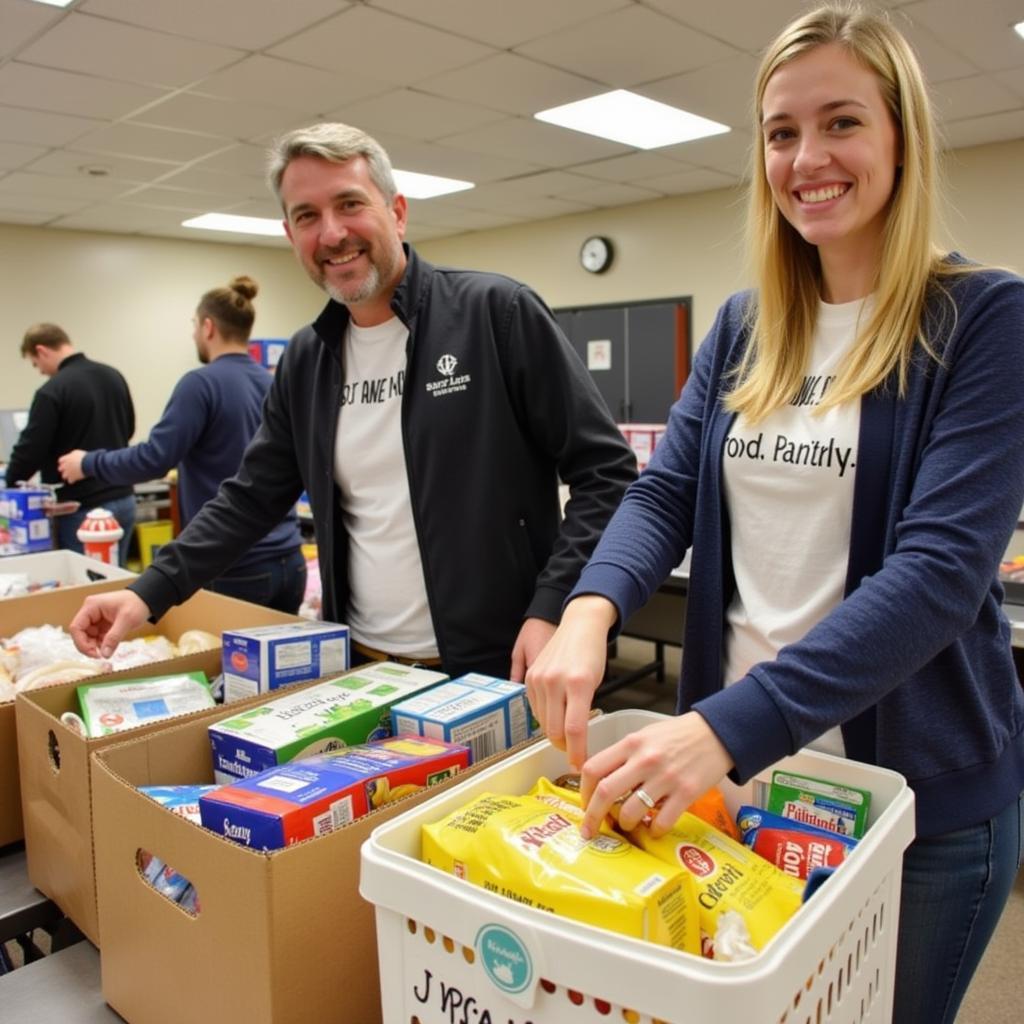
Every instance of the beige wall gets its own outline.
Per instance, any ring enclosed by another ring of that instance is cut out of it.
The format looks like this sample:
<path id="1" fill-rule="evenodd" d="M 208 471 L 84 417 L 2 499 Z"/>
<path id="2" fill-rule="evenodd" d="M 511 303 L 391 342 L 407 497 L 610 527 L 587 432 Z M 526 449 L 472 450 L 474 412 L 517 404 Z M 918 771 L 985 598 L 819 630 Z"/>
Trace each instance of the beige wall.
<path id="1" fill-rule="evenodd" d="M 26 406 L 41 378 L 17 355 L 25 326 L 43 319 L 60 322 L 90 356 L 117 365 L 127 377 L 137 402 L 140 440 L 158 417 L 175 380 L 196 362 L 190 338 L 190 316 L 201 293 L 240 272 L 250 273 L 261 285 L 255 336 L 286 336 L 315 315 L 323 300 L 285 249 L 71 232 L 0 225 L 0 407 Z M 720 190 L 422 243 L 420 251 L 435 262 L 500 271 L 533 285 L 552 306 L 579 305 L 692 295 L 694 343 L 699 343 L 725 296 L 747 283 L 742 264 L 744 205 L 741 190 Z M 1024 139 L 958 151 L 947 160 L 951 202 L 945 212 L 947 242 L 976 258 L 1024 269 L 1024 214 L 1017 189 L 1024 161 Z M 607 273 L 595 277 L 580 269 L 576 255 L 583 239 L 594 232 L 610 236 L 616 247 L 615 263 Z"/>
<path id="2" fill-rule="evenodd" d="M 253 337 L 285 337 L 313 317 L 323 302 L 323 294 L 310 283 L 287 247 L 246 246 L 0 225 L 0 408 L 24 407 L 43 380 L 20 355 L 21 338 L 30 323 L 53 321 L 64 327 L 80 352 L 119 368 L 127 379 L 136 405 L 138 426 L 136 440 L 144 439 L 158 418 L 178 377 L 198 364 L 191 336 L 191 318 L 201 294 L 241 273 L 249 274 L 260 286 Z"/>

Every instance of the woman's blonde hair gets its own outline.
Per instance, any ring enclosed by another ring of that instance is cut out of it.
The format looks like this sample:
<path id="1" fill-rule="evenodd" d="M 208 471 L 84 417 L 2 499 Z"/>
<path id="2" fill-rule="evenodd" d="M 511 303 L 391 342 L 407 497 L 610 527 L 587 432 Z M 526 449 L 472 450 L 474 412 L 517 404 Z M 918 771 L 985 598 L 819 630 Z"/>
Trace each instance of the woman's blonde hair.
<path id="1" fill-rule="evenodd" d="M 896 369 L 902 394 L 916 345 L 935 355 L 921 332 L 921 324 L 928 287 L 937 277 L 954 272 L 934 243 L 935 195 L 938 177 L 935 131 L 927 90 L 917 59 L 906 40 L 887 18 L 850 5 L 826 5 L 792 22 L 766 50 L 755 85 L 755 137 L 761 138 L 762 103 L 767 84 L 776 70 L 821 45 L 838 44 L 877 76 L 881 93 L 896 126 L 901 165 L 897 170 L 874 288 L 875 306 L 818 410 L 853 400 L 881 385 Z M 749 200 L 749 243 L 757 285 L 757 299 L 750 311 L 751 340 L 735 373 L 734 388 L 726 400 L 727 407 L 755 422 L 794 399 L 806 370 L 821 289 L 821 270 L 817 248 L 806 242 L 781 214 L 768 187 L 763 143 L 755 143 Z"/>

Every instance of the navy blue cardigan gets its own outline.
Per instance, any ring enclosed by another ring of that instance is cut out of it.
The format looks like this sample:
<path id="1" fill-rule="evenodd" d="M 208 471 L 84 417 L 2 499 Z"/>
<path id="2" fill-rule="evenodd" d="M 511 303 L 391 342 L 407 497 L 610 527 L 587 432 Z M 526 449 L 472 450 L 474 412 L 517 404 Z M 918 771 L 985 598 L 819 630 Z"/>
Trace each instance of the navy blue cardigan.
<path id="1" fill-rule="evenodd" d="M 678 710 L 695 709 L 707 720 L 735 759 L 734 779 L 742 781 L 841 723 L 848 757 L 900 771 L 916 791 L 918 835 L 938 834 L 985 820 L 1006 806 L 1024 787 L 1024 694 L 1016 677 L 997 570 L 1024 501 L 1024 280 L 989 269 L 947 280 L 929 302 L 924 323 L 942 364 L 920 352 L 903 398 L 890 386 L 863 397 L 846 598 L 802 638 L 728 688 L 723 688 L 724 616 L 733 592 L 728 513 L 723 498 L 721 463 L 724 440 L 735 416 L 722 407 L 723 374 L 737 361 L 747 339 L 743 318 L 750 294 L 733 296 L 721 309 L 648 468 L 627 493 L 572 594 L 601 593 L 617 605 L 620 623 L 645 602 L 693 544 Z"/>

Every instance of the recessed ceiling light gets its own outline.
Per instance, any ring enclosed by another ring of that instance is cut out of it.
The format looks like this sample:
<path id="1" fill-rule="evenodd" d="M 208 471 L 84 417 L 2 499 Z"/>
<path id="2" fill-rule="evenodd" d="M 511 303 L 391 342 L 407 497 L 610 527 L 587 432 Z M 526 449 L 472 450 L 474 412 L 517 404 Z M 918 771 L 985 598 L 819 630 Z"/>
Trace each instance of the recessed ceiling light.
<path id="1" fill-rule="evenodd" d="M 182 226 L 191 228 L 249 234 L 284 237 L 285 233 L 282 222 L 278 219 L 253 217 L 218 213 L 208 213 L 182 222 Z"/>
<path id="2" fill-rule="evenodd" d="M 1024 38 L 1024 22 L 1020 22 L 1016 24 L 1015 23 L 1014 28 L 1018 35 Z"/>
<path id="3" fill-rule="evenodd" d="M 475 187 L 473 182 L 395 169 L 393 174 L 398 190 L 408 198 L 419 199 L 424 199 L 466 190 Z"/>
<path id="4" fill-rule="evenodd" d="M 35 2 L 58 7 L 66 7 L 75 1 L 73 0 L 35 0 Z"/>
<path id="5" fill-rule="evenodd" d="M 610 92 L 536 113 L 534 117 L 540 120 L 642 149 L 650 149 L 729 132 L 728 126 L 625 90 L 615 90 Z"/>

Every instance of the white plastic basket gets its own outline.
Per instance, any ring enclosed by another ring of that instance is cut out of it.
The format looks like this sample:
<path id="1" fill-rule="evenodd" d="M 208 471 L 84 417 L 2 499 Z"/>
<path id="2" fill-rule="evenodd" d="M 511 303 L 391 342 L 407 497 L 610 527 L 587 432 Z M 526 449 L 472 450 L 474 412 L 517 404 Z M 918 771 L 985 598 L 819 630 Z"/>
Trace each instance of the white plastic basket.
<path id="1" fill-rule="evenodd" d="M 375 905 L 384 1024 L 687 1024 L 889 1024 L 891 1018 L 902 857 L 914 834 L 912 793 L 897 773 L 808 751 L 784 760 L 778 766 L 872 790 L 870 828 L 851 857 L 754 959 L 736 964 L 714 962 L 526 907 L 455 878 L 419 861 L 422 824 L 438 820 L 482 792 L 523 793 L 543 774 L 553 778 L 566 770 L 565 754 L 542 741 L 377 828 L 363 845 L 360 894 Z M 645 711 L 621 711 L 591 720 L 587 750 L 594 753 L 662 716 Z"/>

